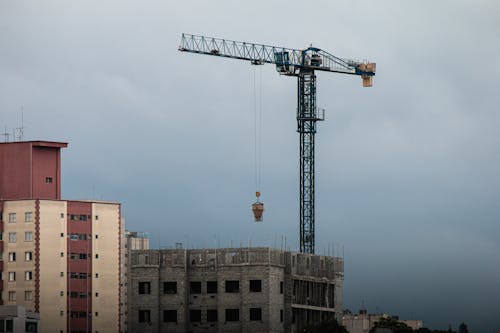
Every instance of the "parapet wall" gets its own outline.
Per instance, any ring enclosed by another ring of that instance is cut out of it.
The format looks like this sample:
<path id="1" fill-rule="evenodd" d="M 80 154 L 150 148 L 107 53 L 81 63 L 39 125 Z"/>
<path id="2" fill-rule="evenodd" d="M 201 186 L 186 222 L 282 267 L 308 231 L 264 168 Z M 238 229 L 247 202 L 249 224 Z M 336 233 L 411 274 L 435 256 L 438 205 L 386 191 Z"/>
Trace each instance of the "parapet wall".
<path id="1" fill-rule="evenodd" d="M 144 250 L 136 250 L 131 252 L 131 268 L 137 266 L 174 267 L 187 267 L 194 266 L 201 267 L 205 266 L 210 267 L 216 267 L 242 265 L 261 265 L 282 267 L 285 268 L 287 274 L 320 278 L 333 279 L 343 275 L 343 259 L 338 257 L 323 256 L 310 254 L 306 254 L 269 248 L 225 248 L 221 249 L 194 249 L 190 250 L 180 249 Z"/>

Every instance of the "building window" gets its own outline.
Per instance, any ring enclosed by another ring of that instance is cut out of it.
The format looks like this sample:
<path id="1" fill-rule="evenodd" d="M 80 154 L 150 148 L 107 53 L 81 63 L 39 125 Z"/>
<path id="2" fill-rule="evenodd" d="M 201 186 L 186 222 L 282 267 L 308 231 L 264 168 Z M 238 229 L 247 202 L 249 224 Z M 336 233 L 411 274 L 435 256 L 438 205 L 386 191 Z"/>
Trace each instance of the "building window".
<path id="1" fill-rule="evenodd" d="M 177 323 L 177 310 L 164 310 L 163 313 L 163 322 Z"/>
<path id="2" fill-rule="evenodd" d="M 8 300 L 11 301 L 16 301 L 16 292 L 12 291 L 9 291 L 8 294 Z"/>
<path id="3" fill-rule="evenodd" d="M 207 292 L 208 294 L 212 294 L 217 293 L 217 281 L 207 281 Z"/>
<path id="4" fill-rule="evenodd" d="M 15 223 L 16 221 L 16 213 L 9 213 L 9 223 Z"/>
<path id="5" fill-rule="evenodd" d="M 284 290 L 284 284 L 282 280 L 280 283 L 280 294 L 283 294 Z"/>
<path id="6" fill-rule="evenodd" d="M 11 262 L 15 262 L 16 260 L 16 252 L 9 252 L 9 261 Z"/>
<path id="7" fill-rule="evenodd" d="M 201 322 L 201 310 L 190 310 L 189 315 L 190 322 Z"/>
<path id="8" fill-rule="evenodd" d="M 208 310 L 207 311 L 207 322 L 217 322 L 218 320 L 218 313 L 216 309 L 210 309 Z"/>
<path id="9" fill-rule="evenodd" d="M 33 257 L 33 253 L 30 251 L 26 252 L 25 253 L 25 261 L 32 261 Z"/>
<path id="10" fill-rule="evenodd" d="M 26 271 L 25 274 L 25 279 L 26 281 L 30 281 L 34 278 L 33 277 L 32 271 Z"/>
<path id="11" fill-rule="evenodd" d="M 70 234 L 72 235 L 68 235 L 71 240 L 78 240 L 78 234 Z"/>
<path id="12" fill-rule="evenodd" d="M 261 321 L 262 319 L 262 312 L 261 308 L 250 308 L 249 312 L 250 316 L 250 320 L 253 321 Z"/>
<path id="13" fill-rule="evenodd" d="M 150 310 L 139 310 L 139 323 L 150 323 Z"/>
<path id="14" fill-rule="evenodd" d="M 1 319 L 0 322 L 0 332 L 14 332 L 14 328 L 13 319 Z"/>
<path id="15" fill-rule="evenodd" d="M 12 281 L 11 282 L 16 280 L 16 272 L 8 272 L 8 281 Z"/>
<path id="16" fill-rule="evenodd" d="M 95 258 L 98 259 L 99 258 L 99 254 L 95 254 Z"/>
<path id="17" fill-rule="evenodd" d="M 225 312 L 225 318 L 226 322 L 232 322 L 239 321 L 239 309 L 226 309 Z"/>
<path id="18" fill-rule="evenodd" d="M 80 221 L 87 221 L 87 215 L 80 215 L 79 218 Z"/>
<path id="19" fill-rule="evenodd" d="M 201 282 L 190 282 L 190 294 L 200 294 L 201 292 Z"/>
<path id="20" fill-rule="evenodd" d="M 33 213 L 31 212 L 25 212 L 25 222 L 33 222 Z"/>
<path id="21" fill-rule="evenodd" d="M 139 282 L 139 294 L 149 294 L 151 293 L 150 282 Z"/>
<path id="22" fill-rule="evenodd" d="M 71 260 L 75 260 L 79 258 L 79 254 L 77 253 L 70 253 L 70 254 L 69 256 Z"/>
<path id="23" fill-rule="evenodd" d="M 250 280 L 249 287 L 249 291 L 252 292 L 260 292 L 262 291 L 261 280 Z"/>
<path id="24" fill-rule="evenodd" d="M 26 301 L 30 301 L 33 300 L 33 292 L 31 291 L 25 291 L 24 293 L 24 297 Z"/>
<path id="25" fill-rule="evenodd" d="M 45 182 L 48 184 L 52 183 L 53 180 L 52 177 L 45 177 Z"/>
<path id="26" fill-rule="evenodd" d="M 225 291 L 228 293 L 238 293 L 239 291 L 239 281 L 237 280 L 229 280 L 225 282 Z"/>
<path id="27" fill-rule="evenodd" d="M 64 213 L 60 213 L 60 218 L 64 218 Z"/>
<path id="28" fill-rule="evenodd" d="M 281 308 L 280 313 L 280 322 L 283 322 L 283 311 Z"/>
<path id="29" fill-rule="evenodd" d="M 87 254 L 85 253 L 80 253 L 79 255 L 79 259 L 84 260 L 88 259 L 87 258 Z"/>
<path id="30" fill-rule="evenodd" d="M 26 232 L 25 233 L 25 241 L 28 242 L 33 241 L 33 233 L 30 231 Z"/>
<path id="31" fill-rule="evenodd" d="M 177 282 L 173 281 L 166 281 L 168 282 L 163 282 L 163 293 L 166 294 L 176 294 L 177 292 Z"/>
<path id="32" fill-rule="evenodd" d="M 16 243 L 17 239 L 17 237 L 16 232 L 9 232 L 9 243 Z"/>

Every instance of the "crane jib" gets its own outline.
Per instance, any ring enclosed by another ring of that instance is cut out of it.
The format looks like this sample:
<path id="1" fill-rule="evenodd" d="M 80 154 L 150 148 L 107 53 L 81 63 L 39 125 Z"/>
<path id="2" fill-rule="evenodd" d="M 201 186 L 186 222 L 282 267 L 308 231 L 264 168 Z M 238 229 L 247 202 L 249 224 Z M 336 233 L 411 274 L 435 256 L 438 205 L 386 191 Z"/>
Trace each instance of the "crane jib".
<path id="1" fill-rule="evenodd" d="M 375 67 L 366 65 L 375 65 L 365 62 L 361 62 L 354 60 L 339 58 L 325 51 L 315 47 L 310 47 L 303 50 L 237 41 L 187 34 L 182 34 L 179 51 L 217 56 L 249 61 L 254 64 L 270 63 L 271 64 L 294 66 L 294 69 L 303 68 L 363 76 L 375 76 Z M 288 63 L 283 64 L 283 60 L 277 54 L 287 58 Z"/>

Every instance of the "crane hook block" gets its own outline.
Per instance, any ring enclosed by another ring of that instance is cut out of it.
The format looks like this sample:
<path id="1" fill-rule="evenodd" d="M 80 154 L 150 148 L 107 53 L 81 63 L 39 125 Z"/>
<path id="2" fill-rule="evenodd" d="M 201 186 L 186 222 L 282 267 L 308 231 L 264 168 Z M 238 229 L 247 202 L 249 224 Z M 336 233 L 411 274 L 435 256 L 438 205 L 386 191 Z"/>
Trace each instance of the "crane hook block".
<path id="1" fill-rule="evenodd" d="M 263 213 L 264 209 L 264 204 L 258 201 L 252 204 L 252 209 L 254 216 L 254 221 L 257 222 L 262 222 Z"/>

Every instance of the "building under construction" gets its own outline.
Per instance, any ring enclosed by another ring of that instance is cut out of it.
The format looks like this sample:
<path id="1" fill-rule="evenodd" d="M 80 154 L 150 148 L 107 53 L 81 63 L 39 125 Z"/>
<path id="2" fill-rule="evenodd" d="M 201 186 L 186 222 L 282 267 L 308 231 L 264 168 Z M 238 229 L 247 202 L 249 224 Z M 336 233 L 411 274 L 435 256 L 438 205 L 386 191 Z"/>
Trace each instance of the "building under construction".
<path id="1" fill-rule="evenodd" d="M 128 332 L 267 332 L 295 332 L 308 323 L 315 323 L 331 318 L 342 319 L 343 258 L 285 251 L 268 248 L 225 248 L 223 249 L 171 249 L 131 251 L 128 281 L 129 302 L 128 325 Z"/>

